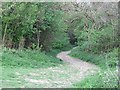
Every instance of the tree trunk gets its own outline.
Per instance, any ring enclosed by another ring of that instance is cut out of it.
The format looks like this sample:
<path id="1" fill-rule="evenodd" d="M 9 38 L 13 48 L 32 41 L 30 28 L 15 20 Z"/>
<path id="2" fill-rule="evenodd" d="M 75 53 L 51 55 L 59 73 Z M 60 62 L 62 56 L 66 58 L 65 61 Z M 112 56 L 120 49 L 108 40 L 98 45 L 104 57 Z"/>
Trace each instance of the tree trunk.
<path id="1" fill-rule="evenodd" d="M 40 32 L 41 31 L 37 30 L 37 46 L 38 50 L 40 46 Z"/>
<path id="2" fill-rule="evenodd" d="M 6 24 L 3 37 L 3 43 L 4 45 L 6 34 L 7 28 L 7 24 Z"/>

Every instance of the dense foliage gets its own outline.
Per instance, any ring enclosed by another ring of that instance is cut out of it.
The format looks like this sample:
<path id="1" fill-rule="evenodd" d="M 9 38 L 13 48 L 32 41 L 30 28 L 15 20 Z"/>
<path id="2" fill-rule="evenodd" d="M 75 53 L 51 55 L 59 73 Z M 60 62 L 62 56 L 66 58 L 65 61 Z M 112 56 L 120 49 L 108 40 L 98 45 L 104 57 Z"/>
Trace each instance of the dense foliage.
<path id="1" fill-rule="evenodd" d="M 68 44 L 68 43 L 65 31 L 67 26 L 64 23 L 64 19 L 63 17 L 64 13 L 58 9 L 56 7 L 60 4 L 56 3 L 20 3 L 16 2 L 18 3 L 4 3 L 2 7 L 3 10 L 2 15 L 2 21 L 3 29 L 2 33 L 3 37 L 2 36 L 4 43 L 5 41 L 5 46 L 12 48 L 23 48 L 21 47 L 29 48 L 27 47 L 36 48 L 41 48 L 45 50 L 48 50 L 53 47 L 54 48 L 61 48 Z M 64 39 L 61 38 L 64 37 Z M 61 33 L 60 35 L 58 34 Z"/>

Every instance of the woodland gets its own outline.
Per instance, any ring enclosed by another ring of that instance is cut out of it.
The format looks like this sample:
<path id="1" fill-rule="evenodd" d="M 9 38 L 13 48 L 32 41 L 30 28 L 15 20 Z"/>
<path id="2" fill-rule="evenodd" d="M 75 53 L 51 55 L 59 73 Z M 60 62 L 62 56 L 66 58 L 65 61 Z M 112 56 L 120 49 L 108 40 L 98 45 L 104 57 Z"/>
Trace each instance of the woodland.
<path id="1" fill-rule="evenodd" d="M 0 52 L 0 57 L 1 55 L 0 62 L 2 67 L 2 71 L 0 77 L 2 84 L 1 88 L 118 88 L 119 84 L 118 69 L 118 53 L 119 45 L 120 41 L 118 37 L 119 32 L 118 29 L 118 3 L 114 2 L 69 2 L 8 2 L 3 2 L 0 11 L 2 13 L 1 16 L 0 35 L 2 40 L 0 41 L 1 45 Z M 77 69 L 76 67 L 82 68 L 83 69 Z M 71 51 L 68 53 L 65 51 Z M 84 61 L 86 63 L 84 67 Z M 91 72 L 94 71 L 94 73 Z"/>

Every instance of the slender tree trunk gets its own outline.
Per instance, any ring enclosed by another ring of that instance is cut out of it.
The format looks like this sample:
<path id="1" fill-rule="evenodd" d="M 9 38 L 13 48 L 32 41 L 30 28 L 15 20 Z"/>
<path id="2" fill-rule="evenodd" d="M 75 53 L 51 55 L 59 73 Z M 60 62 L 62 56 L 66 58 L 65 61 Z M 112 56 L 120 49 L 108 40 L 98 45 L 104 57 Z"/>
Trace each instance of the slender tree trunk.
<path id="1" fill-rule="evenodd" d="M 40 46 L 40 32 L 41 31 L 37 30 L 37 48 L 41 47 Z"/>
<path id="2" fill-rule="evenodd" d="M 6 35 L 7 29 L 7 24 L 6 24 L 3 36 L 3 43 L 4 45 Z"/>

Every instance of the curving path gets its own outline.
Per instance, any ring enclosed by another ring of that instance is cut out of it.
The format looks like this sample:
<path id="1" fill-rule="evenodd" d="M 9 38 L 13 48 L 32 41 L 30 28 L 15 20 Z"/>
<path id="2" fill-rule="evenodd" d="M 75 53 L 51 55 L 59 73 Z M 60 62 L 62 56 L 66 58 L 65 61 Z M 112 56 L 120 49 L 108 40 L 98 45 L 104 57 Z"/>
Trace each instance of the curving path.
<path id="1" fill-rule="evenodd" d="M 99 67 L 95 65 L 81 60 L 76 58 L 74 58 L 68 55 L 71 51 L 64 51 L 58 54 L 57 55 L 56 57 L 64 61 L 65 62 L 69 63 L 69 65 L 77 69 L 81 72 L 81 74 L 83 77 L 84 78 L 87 72 L 94 73 L 98 72 L 100 69 Z"/>

